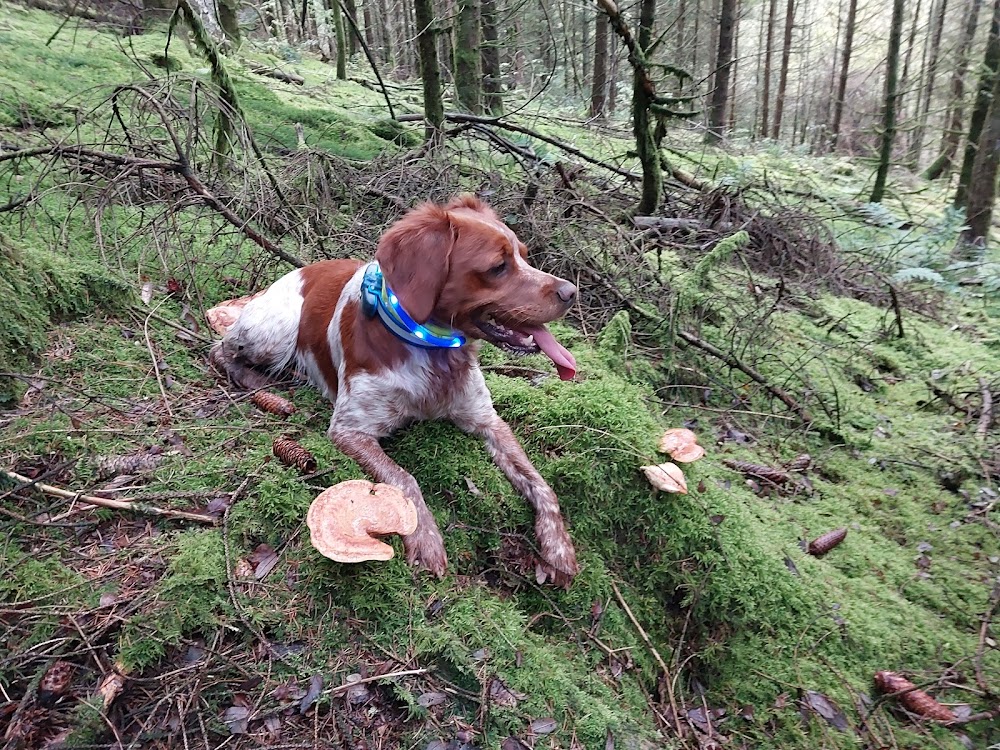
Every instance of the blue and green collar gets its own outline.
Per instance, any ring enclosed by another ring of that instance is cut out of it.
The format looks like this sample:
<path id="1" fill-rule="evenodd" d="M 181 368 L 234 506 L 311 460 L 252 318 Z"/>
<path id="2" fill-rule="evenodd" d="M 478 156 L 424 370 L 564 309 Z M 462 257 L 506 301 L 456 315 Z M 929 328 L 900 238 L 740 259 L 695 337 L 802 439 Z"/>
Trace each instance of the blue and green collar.
<path id="1" fill-rule="evenodd" d="M 373 261 L 366 267 L 361 287 L 362 307 L 364 313 L 369 319 L 377 315 L 389 331 L 406 343 L 425 348 L 459 348 L 467 342 L 465 336 L 455 329 L 429 321 L 424 324 L 419 324 L 411 318 L 389 286 L 385 279 L 378 263 Z"/>

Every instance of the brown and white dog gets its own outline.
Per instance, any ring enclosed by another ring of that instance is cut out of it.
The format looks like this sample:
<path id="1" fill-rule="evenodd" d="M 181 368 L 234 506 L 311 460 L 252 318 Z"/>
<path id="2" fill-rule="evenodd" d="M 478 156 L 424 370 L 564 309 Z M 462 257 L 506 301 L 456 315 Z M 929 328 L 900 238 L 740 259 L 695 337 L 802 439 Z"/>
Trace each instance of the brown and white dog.
<path id="1" fill-rule="evenodd" d="M 482 436 L 495 463 L 536 509 L 535 531 L 541 554 L 536 573 L 559 585 L 568 585 L 578 569 L 574 548 L 564 524 L 556 495 L 530 461 L 508 425 L 497 415 L 478 364 L 476 340 L 485 340 L 511 352 L 545 352 L 565 380 L 574 377 L 576 364 L 571 354 L 546 330 L 545 324 L 562 316 L 576 300 L 577 288 L 570 282 L 533 268 L 526 259 L 527 248 L 487 205 L 470 195 L 460 196 L 443 206 L 427 203 L 415 208 L 390 227 L 379 241 L 374 265 L 354 260 L 325 260 L 291 272 L 250 301 L 212 353 L 211 360 L 240 387 L 260 387 L 263 372 L 273 376 L 293 367 L 301 372 L 335 405 L 327 436 L 376 480 L 400 487 L 414 501 L 418 514 L 417 531 L 403 539 L 408 561 L 441 576 L 446 571 L 447 559 L 441 534 L 414 478 L 384 453 L 378 441 L 413 420 L 448 419 L 464 431 Z M 440 346 L 428 349 L 421 340 L 438 335 Z"/>

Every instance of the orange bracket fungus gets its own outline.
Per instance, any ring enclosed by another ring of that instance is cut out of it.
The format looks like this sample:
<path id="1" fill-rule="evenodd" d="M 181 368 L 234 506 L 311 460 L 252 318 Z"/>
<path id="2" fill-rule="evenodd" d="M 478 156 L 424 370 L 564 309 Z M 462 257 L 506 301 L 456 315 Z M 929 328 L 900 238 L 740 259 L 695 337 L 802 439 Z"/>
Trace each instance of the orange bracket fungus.
<path id="1" fill-rule="evenodd" d="M 697 436 L 691 430 L 684 428 L 674 428 L 666 431 L 662 437 L 658 448 L 660 452 L 668 454 L 675 461 L 686 463 L 697 461 L 705 455 L 705 449 L 697 443 Z"/>
<path id="2" fill-rule="evenodd" d="M 307 524 L 311 533 L 311 543 L 323 555 L 336 561 L 348 563 L 372 560 L 390 560 L 394 554 L 393 547 L 373 538 L 377 535 L 396 534 L 407 535 L 413 533 L 417 526 L 417 514 L 414 504 L 396 487 L 381 483 L 375 484 L 366 480 L 349 480 L 324 490 L 311 504 L 307 516 Z"/>

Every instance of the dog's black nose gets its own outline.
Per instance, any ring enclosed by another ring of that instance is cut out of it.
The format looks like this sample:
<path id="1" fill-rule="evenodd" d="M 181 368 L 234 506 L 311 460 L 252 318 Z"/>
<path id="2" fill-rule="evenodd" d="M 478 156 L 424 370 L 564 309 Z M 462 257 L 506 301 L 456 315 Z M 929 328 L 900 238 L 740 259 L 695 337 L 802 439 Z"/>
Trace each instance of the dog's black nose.
<path id="1" fill-rule="evenodd" d="M 568 305 L 572 304 L 575 301 L 578 291 L 576 286 L 569 282 L 563 280 L 557 288 L 556 292 L 560 300 Z"/>

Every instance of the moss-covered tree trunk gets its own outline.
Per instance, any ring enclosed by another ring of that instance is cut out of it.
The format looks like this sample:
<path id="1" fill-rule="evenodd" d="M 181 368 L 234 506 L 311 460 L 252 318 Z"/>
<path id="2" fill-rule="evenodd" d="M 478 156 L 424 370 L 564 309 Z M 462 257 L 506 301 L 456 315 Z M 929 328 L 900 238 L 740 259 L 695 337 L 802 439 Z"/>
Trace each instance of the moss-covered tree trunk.
<path id="1" fill-rule="evenodd" d="M 762 78 L 761 113 L 761 123 L 760 134 L 762 138 L 767 138 L 769 134 L 770 104 L 770 85 L 772 73 L 774 46 L 774 29 L 777 7 L 777 0 L 769 0 L 768 13 L 765 31 L 765 39 L 763 44 L 765 51 Z"/>
<path id="2" fill-rule="evenodd" d="M 458 102 L 462 108 L 471 113 L 481 113 L 481 85 L 482 79 L 480 65 L 480 19 L 479 0 L 458 0 L 458 23 L 454 53 L 455 89 Z"/>
<path id="3" fill-rule="evenodd" d="M 334 21 L 337 47 L 336 56 L 336 75 L 339 80 L 346 80 L 346 68 L 347 46 L 343 15 L 340 7 L 339 0 L 330 0 L 332 13 Z"/>
<path id="4" fill-rule="evenodd" d="M 595 35 L 595 46 L 593 68 L 593 76 L 589 115 L 593 117 L 602 117 L 606 116 L 608 87 L 608 72 L 609 64 L 608 47 L 609 25 L 606 15 L 599 11 L 596 18 Z"/>
<path id="5" fill-rule="evenodd" d="M 729 94 L 729 82 L 733 61 L 734 34 L 736 17 L 737 0 L 722 0 L 714 81 L 714 88 L 712 93 L 708 125 L 705 137 L 706 143 L 715 144 L 721 140 Z"/>
<path id="6" fill-rule="evenodd" d="M 886 83 L 882 125 L 882 139 L 879 163 L 870 201 L 878 204 L 883 198 L 890 166 L 896 130 L 896 112 L 898 97 L 898 72 L 904 9 L 904 0 L 893 0 L 893 12 L 890 29 L 886 68 Z"/>
<path id="7" fill-rule="evenodd" d="M 637 211 L 641 215 L 652 215 L 659 206 L 662 189 L 662 172 L 659 151 L 653 132 L 650 114 L 653 92 L 646 89 L 650 81 L 642 69 L 643 60 L 633 70 L 633 99 L 632 103 L 633 127 L 638 155 L 643 173 L 641 198 Z M 656 9 L 656 0 L 642 0 L 637 40 L 638 46 L 644 55 L 651 45 Z"/>
<path id="8" fill-rule="evenodd" d="M 501 81 L 500 52 L 497 27 L 496 6 L 496 0 L 481 0 L 480 16 L 482 36 L 482 47 L 481 60 L 483 72 L 483 96 L 484 108 L 487 113 L 497 116 L 503 114 L 503 99 L 501 95 Z"/>
<path id="9" fill-rule="evenodd" d="M 238 21 L 238 16 L 239 4 L 238 0 L 218 0 L 217 4 L 219 21 L 228 43 L 226 50 L 234 50 L 238 49 L 241 43 L 241 34 Z"/>
<path id="10" fill-rule="evenodd" d="M 440 78 L 440 68 L 437 54 L 436 33 L 432 0 L 413 0 L 415 19 L 417 30 L 417 42 L 421 77 L 423 85 L 424 105 L 424 113 L 426 122 L 425 137 L 432 146 L 441 141 L 443 132 L 444 112 Z"/>
<path id="11" fill-rule="evenodd" d="M 957 62 L 951 78 L 950 89 L 950 100 L 940 155 L 928 167 L 923 174 L 925 179 L 934 180 L 951 173 L 954 158 L 961 140 L 964 115 L 965 78 L 968 72 L 970 51 L 975 35 L 982 0 L 970 0 L 961 37 L 956 55 Z"/>
<path id="12" fill-rule="evenodd" d="M 841 130 L 843 113 L 855 30 L 858 0 L 849 0 L 848 13 L 845 29 L 844 45 L 843 49 L 837 89 L 834 101 L 833 117 L 828 138 L 829 148 L 834 151 L 837 147 Z"/>
<path id="13" fill-rule="evenodd" d="M 783 45 L 777 92 L 776 93 L 771 137 L 775 140 L 779 139 L 784 110 L 784 106 L 787 89 L 795 11 L 795 0 L 787 0 L 783 37 Z"/>
<path id="14" fill-rule="evenodd" d="M 356 0 L 344 0 L 344 5 L 347 14 L 353 23 L 354 27 L 358 27 L 358 17 Z M 357 37 L 353 33 L 348 35 L 348 54 L 352 57 L 356 55 L 358 42 Z"/>
<path id="15" fill-rule="evenodd" d="M 992 93 L 992 103 L 989 115 L 981 136 L 969 185 L 966 217 L 968 227 L 963 237 L 969 242 L 985 241 L 988 235 L 996 195 L 998 164 L 1000 164 L 1000 102 L 1000 76 L 996 76 Z"/>
<path id="16" fill-rule="evenodd" d="M 969 187 L 972 176 L 978 144 L 992 101 L 992 93 L 1000 64 L 1000 0 L 995 0 L 994 4 L 990 30 L 980 75 L 976 97 L 971 116 L 959 179 L 953 204 L 956 208 L 965 206 L 967 202 Z"/>

